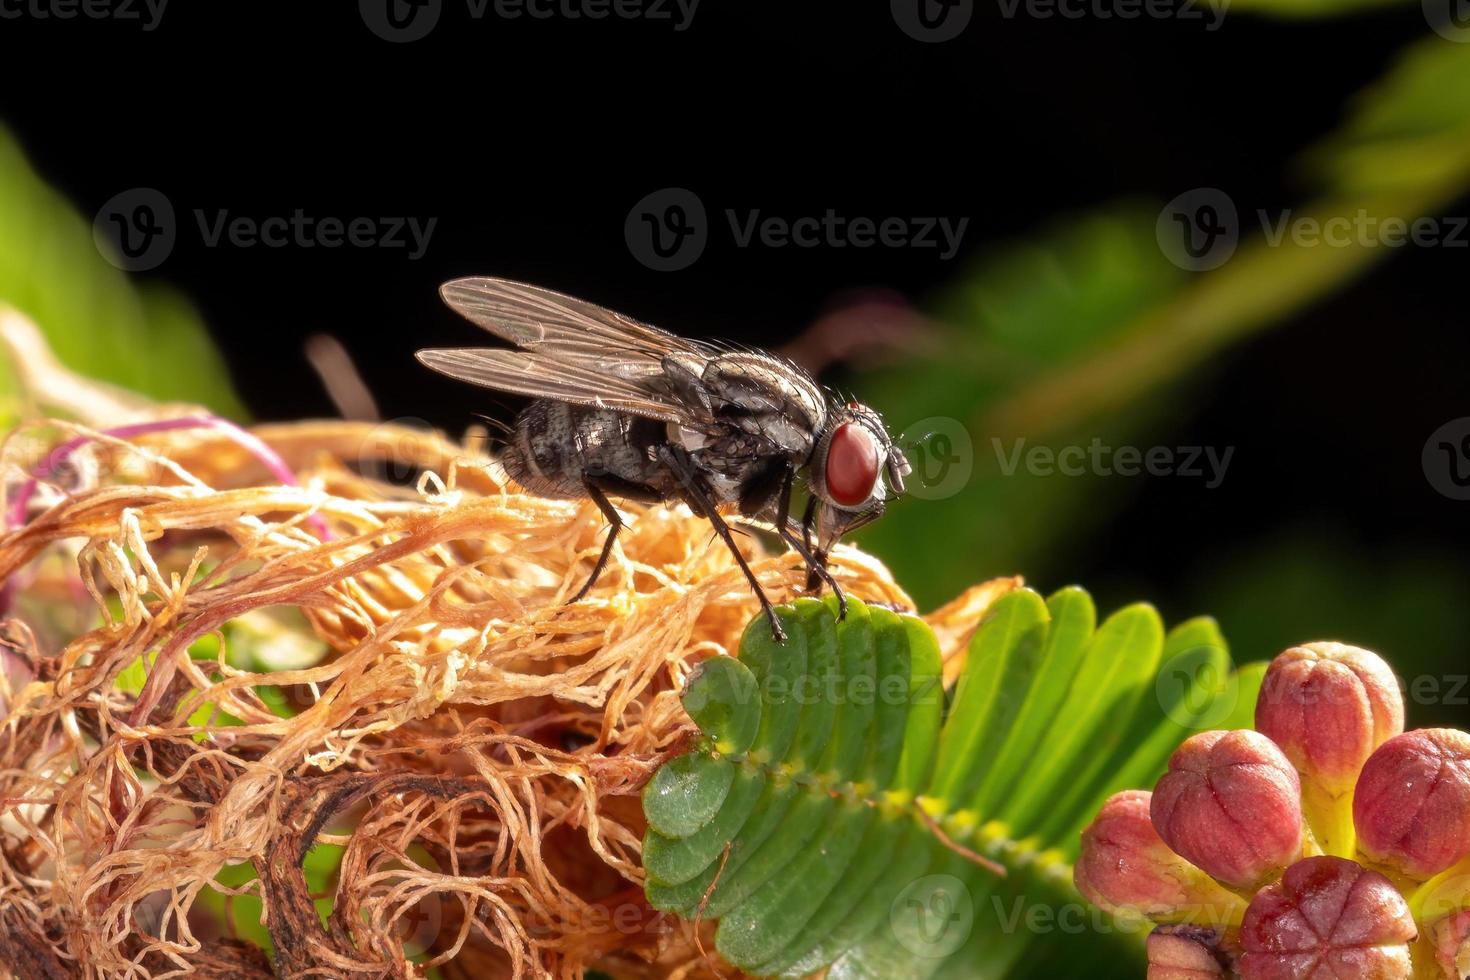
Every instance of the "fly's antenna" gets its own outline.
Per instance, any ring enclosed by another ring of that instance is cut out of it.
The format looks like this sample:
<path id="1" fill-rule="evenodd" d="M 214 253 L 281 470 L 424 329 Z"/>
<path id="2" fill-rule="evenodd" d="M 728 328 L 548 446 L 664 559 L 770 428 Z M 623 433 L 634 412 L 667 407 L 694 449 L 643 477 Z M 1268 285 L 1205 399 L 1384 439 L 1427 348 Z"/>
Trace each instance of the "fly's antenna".
<path id="1" fill-rule="evenodd" d="M 485 442 L 484 449 L 487 454 L 494 455 L 494 451 L 511 445 L 515 431 L 513 427 L 502 421 L 479 413 L 474 413 L 474 417 L 485 423 L 488 430 L 485 434 Z"/>
<path id="2" fill-rule="evenodd" d="M 507 423 L 499 419 L 484 415 L 480 413 L 473 413 L 475 417 L 484 423 L 489 427 L 499 432 L 508 437 L 514 435 L 514 428 Z"/>

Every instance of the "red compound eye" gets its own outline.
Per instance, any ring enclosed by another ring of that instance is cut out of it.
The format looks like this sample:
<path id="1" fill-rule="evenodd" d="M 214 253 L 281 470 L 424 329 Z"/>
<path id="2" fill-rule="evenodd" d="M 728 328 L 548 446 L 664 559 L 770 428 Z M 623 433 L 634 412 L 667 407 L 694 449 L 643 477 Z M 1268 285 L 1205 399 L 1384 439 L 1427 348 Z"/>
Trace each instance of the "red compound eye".
<path id="1" fill-rule="evenodd" d="M 838 427 L 831 438 L 826 458 L 825 479 L 828 495 L 837 505 L 856 508 L 869 498 L 877 481 L 879 466 L 878 450 L 873 437 L 866 427 L 858 423 L 848 422 Z"/>

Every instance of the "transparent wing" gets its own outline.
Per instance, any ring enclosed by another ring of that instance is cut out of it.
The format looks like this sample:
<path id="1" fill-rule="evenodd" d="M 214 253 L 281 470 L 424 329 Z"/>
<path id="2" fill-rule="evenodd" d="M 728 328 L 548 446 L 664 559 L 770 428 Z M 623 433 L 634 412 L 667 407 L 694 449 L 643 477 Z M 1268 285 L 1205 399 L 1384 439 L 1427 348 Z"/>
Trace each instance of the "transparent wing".
<path id="1" fill-rule="evenodd" d="M 681 405 L 655 388 L 656 380 L 651 378 L 641 383 L 592 369 L 575 358 L 533 350 L 512 350 L 477 348 L 425 349 L 415 353 L 419 361 L 434 370 L 456 379 L 485 387 L 585 406 L 610 409 L 665 421 L 682 422 L 686 414 Z"/>
<path id="2" fill-rule="evenodd" d="M 592 303 L 536 286 L 494 278 L 470 277 L 451 281 L 440 287 L 441 296 L 450 307 L 475 324 L 521 348 L 538 351 L 559 352 L 605 359 L 610 353 L 626 358 L 659 360 L 671 353 L 710 355 L 710 349 Z"/>
<path id="3" fill-rule="evenodd" d="M 419 360 L 437 371 L 473 384 L 572 403 L 610 408 L 702 428 L 718 428 L 721 409 L 778 413 L 798 403 L 806 420 L 821 420 L 823 395 L 808 374 L 789 362 L 755 351 L 742 351 L 684 339 L 600 306 L 541 287 L 496 278 L 472 277 L 450 281 L 441 287 L 441 296 L 453 310 L 521 350 L 467 349 L 419 351 Z"/>

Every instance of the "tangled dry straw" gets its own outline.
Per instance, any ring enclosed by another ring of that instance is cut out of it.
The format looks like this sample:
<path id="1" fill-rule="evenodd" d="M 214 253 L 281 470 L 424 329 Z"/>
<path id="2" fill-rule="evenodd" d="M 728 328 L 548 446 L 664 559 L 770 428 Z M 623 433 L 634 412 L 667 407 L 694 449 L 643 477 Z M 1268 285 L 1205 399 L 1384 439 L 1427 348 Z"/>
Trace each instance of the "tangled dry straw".
<path id="1" fill-rule="evenodd" d="M 43 420 L 18 427 L 3 446 L 7 516 L 37 464 L 36 447 L 81 446 L 33 495 L 0 541 L 0 575 L 11 616 L 3 625 L 4 682 L 0 691 L 0 959 L 16 977 L 378 977 L 382 976 L 573 977 L 594 966 L 620 977 L 735 975 L 698 952 L 692 926 L 656 915 L 642 900 L 640 787 L 655 767 L 684 745 L 691 730 L 677 695 L 695 663 L 730 651 L 757 605 L 727 552 L 684 507 L 625 507 L 632 520 L 607 572 L 587 600 L 567 605 L 599 550 L 604 520 L 590 503 L 533 498 L 507 483 L 484 452 L 410 427 L 312 421 L 253 429 L 295 473 L 299 486 L 282 485 L 246 450 L 214 429 L 168 430 L 121 440 L 71 423 Z M 319 654 L 267 667 L 240 652 L 233 624 L 285 609 L 303 613 Z M 909 600 L 875 559 L 845 547 L 834 556 L 838 578 L 854 596 L 908 606 Z M 971 591 L 932 620 L 952 654 L 1006 582 Z M 789 598 L 805 581 L 794 555 L 767 555 L 753 536 L 744 543 L 772 598 Z M 274 960 L 205 898 L 259 896 Z M 320 843 L 344 845 L 324 922 L 301 865 Z M 257 873 L 245 884 L 223 885 L 221 870 L 244 865 Z M 417 487 L 382 478 L 395 465 L 418 472 Z"/>

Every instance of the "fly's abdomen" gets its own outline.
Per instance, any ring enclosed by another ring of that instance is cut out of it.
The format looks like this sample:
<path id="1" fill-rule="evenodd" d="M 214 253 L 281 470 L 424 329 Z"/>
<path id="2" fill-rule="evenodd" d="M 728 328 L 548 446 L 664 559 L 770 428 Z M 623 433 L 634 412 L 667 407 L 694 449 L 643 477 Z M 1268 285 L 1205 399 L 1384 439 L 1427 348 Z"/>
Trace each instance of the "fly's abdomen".
<path id="1" fill-rule="evenodd" d="M 550 400 L 533 401 L 517 418 L 514 437 L 500 459 L 508 475 L 534 494 L 567 499 L 586 496 L 583 477 L 590 472 L 610 474 L 628 482 L 662 490 L 662 474 L 649 457 L 650 440 L 661 437 L 663 425 L 612 411 L 576 406 Z"/>

